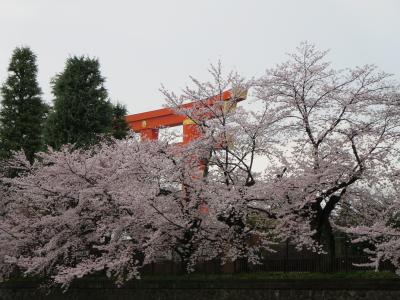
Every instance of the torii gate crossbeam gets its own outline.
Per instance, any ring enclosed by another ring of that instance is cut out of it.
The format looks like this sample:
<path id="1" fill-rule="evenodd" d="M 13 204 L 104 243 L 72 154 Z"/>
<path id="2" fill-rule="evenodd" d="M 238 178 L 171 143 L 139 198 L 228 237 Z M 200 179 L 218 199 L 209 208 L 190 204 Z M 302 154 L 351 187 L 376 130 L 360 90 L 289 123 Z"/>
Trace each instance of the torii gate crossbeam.
<path id="1" fill-rule="evenodd" d="M 159 128 L 172 127 L 183 125 L 183 144 L 186 144 L 198 138 L 201 134 L 196 123 L 185 115 L 180 114 L 171 108 L 165 108 L 126 116 L 125 119 L 131 129 L 135 132 L 140 133 L 142 140 L 158 140 Z M 190 109 L 198 107 L 212 107 L 219 105 L 223 102 L 233 100 L 231 107 L 235 106 L 237 102 L 245 100 L 247 96 L 247 91 L 242 92 L 238 97 L 236 94 L 234 100 L 232 90 L 227 90 L 220 94 L 204 100 L 184 104 L 179 108 L 186 109 Z M 204 114 L 202 119 L 213 118 L 210 115 Z"/>

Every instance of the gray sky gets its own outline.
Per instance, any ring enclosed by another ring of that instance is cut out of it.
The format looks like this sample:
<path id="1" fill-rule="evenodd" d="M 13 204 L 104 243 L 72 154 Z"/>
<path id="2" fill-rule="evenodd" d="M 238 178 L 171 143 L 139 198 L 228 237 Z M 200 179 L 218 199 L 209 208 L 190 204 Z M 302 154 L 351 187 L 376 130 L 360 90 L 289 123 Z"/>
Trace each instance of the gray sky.
<path id="1" fill-rule="evenodd" d="M 400 79 L 400 0 L 394 0 L 179 0 L 107 0 L 0 0 L 0 81 L 3 82 L 7 75 L 6 71 L 12 51 L 16 46 L 27 45 L 38 55 L 39 81 L 47 101 L 52 99 L 49 80 L 63 69 L 66 58 L 70 55 L 85 55 L 99 57 L 111 99 L 126 104 L 131 114 L 158 108 L 164 104 L 163 98 L 158 90 L 161 83 L 176 92 L 188 82 L 188 75 L 193 75 L 203 80 L 207 79 L 206 69 L 209 63 L 221 59 L 226 69 L 234 68 L 246 77 L 261 75 L 266 69 L 285 60 L 285 53 L 293 51 L 300 41 L 307 40 L 314 43 L 321 49 L 331 49 L 329 59 L 340 68 L 372 63 Z"/>

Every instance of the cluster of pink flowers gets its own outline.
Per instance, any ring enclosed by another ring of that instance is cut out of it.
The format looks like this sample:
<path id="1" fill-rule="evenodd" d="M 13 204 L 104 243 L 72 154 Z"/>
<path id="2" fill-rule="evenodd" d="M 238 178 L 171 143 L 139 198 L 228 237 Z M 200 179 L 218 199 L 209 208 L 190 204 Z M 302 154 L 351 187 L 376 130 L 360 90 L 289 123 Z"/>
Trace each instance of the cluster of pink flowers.
<path id="1" fill-rule="evenodd" d="M 400 206 L 398 198 L 399 98 L 398 88 L 388 75 L 370 65 L 336 72 L 325 60 L 326 52 L 319 51 L 312 45 L 303 43 L 287 61 L 270 69 L 259 79 L 246 80 L 236 73 L 223 74 L 221 65 L 210 66 L 211 81 L 203 83 L 193 78 L 194 88 L 185 88 L 180 96 L 161 88 L 168 105 L 195 122 L 202 133 L 201 138 L 188 145 L 171 145 L 167 136 L 159 141 L 140 142 L 135 135 L 123 140 L 105 141 L 90 149 L 84 150 L 68 145 L 57 151 L 51 149 L 39 154 L 32 166 L 20 152 L 2 167 L 15 170 L 19 175 L 13 178 L 1 177 L 0 234 L 0 276 L 6 278 L 18 268 L 27 274 L 45 276 L 67 286 L 73 279 L 103 271 L 118 282 L 140 277 L 141 269 L 150 263 L 177 256 L 190 272 L 198 260 L 218 258 L 223 262 L 243 257 L 254 263 L 273 249 L 274 242 L 287 239 L 298 246 L 329 254 L 334 230 L 344 230 L 354 237 L 354 242 L 365 241 L 374 266 L 387 259 L 400 269 Z M 251 109 L 227 109 L 225 105 L 210 107 L 203 101 L 227 89 L 233 89 L 233 99 L 247 89 L 251 94 Z M 200 103 L 195 112 L 178 108 L 187 101 Z M 196 119 L 201 109 L 213 117 L 206 120 Z M 206 168 L 199 168 L 200 161 Z"/>

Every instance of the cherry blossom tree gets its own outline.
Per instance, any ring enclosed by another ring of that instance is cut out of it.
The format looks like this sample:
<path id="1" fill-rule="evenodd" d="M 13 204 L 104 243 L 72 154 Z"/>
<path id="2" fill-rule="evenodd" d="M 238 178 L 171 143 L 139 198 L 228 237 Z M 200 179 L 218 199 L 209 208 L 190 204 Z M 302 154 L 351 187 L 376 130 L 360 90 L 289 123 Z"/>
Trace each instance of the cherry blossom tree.
<path id="1" fill-rule="evenodd" d="M 74 278 L 101 271 L 105 271 L 119 282 L 139 276 L 142 267 L 169 255 L 172 251 L 179 256 L 185 269 L 191 270 L 199 259 L 219 258 L 223 261 L 244 258 L 256 263 L 262 250 L 271 250 L 271 233 L 253 220 L 259 217 L 248 204 L 255 193 L 257 173 L 254 169 L 254 159 L 257 154 L 268 154 L 273 143 L 273 134 L 280 116 L 270 114 L 267 105 L 259 112 L 247 112 L 239 108 L 235 114 L 233 109 L 237 101 L 252 85 L 233 72 L 223 77 L 221 65 L 209 69 L 214 82 L 201 83 L 193 79 L 198 90 L 186 89 L 183 96 L 178 98 L 164 89 L 168 104 L 179 110 L 179 105 L 186 101 L 198 101 L 198 105 L 192 111 L 179 111 L 195 122 L 202 134 L 196 141 L 187 145 L 171 145 L 168 138 L 159 142 L 137 141 L 134 137 L 123 141 L 105 142 L 95 148 L 87 150 L 74 150 L 69 147 L 40 154 L 38 161 L 31 165 L 21 156 L 16 156 L 14 164 L 21 165 L 21 177 L 2 180 L 11 186 L 11 209 L 2 223 L 9 231 L 1 236 L 8 240 L 7 266 L 15 265 L 29 274 L 39 274 L 46 277 L 53 277 L 56 282 L 68 285 Z M 228 88 L 233 90 L 233 98 L 228 102 L 222 102 L 212 107 L 204 100 L 222 92 Z M 265 214 L 264 221 L 270 217 Z"/>
<path id="2" fill-rule="evenodd" d="M 220 63 L 210 66 L 211 81 L 202 82 L 192 77 L 192 85 L 178 94 L 162 88 L 168 106 L 185 115 L 198 132 L 197 139 L 188 144 L 172 144 L 169 136 L 159 141 L 138 141 L 134 135 L 124 140 L 106 141 L 90 149 L 75 149 L 68 145 L 57 151 L 50 149 L 31 164 L 20 153 L 7 163 L 18 169 L 18 177 L 0 179 L 4 187 L 0 215 L 0 241 L 2 245 L 0 265 L 3 278 L 18 268 L 29 275 L 39 275 L 66 286 L 76 278 L 103 271 L 119 283 L 140 276 L 143 266 L 170 257 L 171 251 L 180 257 L 183 268 L 190 272 L 200 260 L 218 258 L 224 262 L 241 258 L 257 263 L 263 251 L 272 251 L 272 242 L 288 239 L 300 248 L 305 246 L 316 251 L 324 250 L 334 255 L 333 222 L 343 227 L 338 216 L 346 209 L 355 215 L 350 232 L 373 242 L 377 259 L 385 258 L 394 262 L 399 257 L 389 252 L 398 249 L 398 227 L 388 212 L 394 213 L 399 208 L 394 196 L 398 152 L 399 122 L 395 103 L 396 87 L 388 75 L 369 65 L 353 69 L 335 71 L 325 59 L 326 52 L 319 51 L 312 45 L 303 43 L 288 61 L 268 70 L 262 78 L 247 80 L 234 72 L 225 74 Z M 247 92 L 253 100 L 256 110 L 247 110 L 237 105 Z M 229 101 L 219 99 L 211 106 L 209 100 L 229 89 L 233 94 Z M 183 103 L 196 101 L 196 105 L 190 109 L 181 108 Z M 371 217 L 386 216 L 374 222 Z M 385 234 L 376 239 L 373 232 Z"/>
<path id="3" fill-rule="evenodd" d="M 359 191 L 351 197 L 351 205 L 349 205 L 350 214 L 354 215 L 350 223 L 344 223 L 336 222 L 339 229 L 345 231 L 351 238 L 353 243 L 363 246 L 370 259 L 370 262 L 362 265 L 371 267 L 378 271 L 382 262 L 389 262 L 395 267 L 397 275 L 400 275 L 400 229 L 399 174 L 399 156 L 392 158 L 392 166 L 384 170 L 387 175 L 387 180 L 377 181 L 369 187 Z M 371 190 L 365 194 L 365 189 Z"/>
<path id="4" fill-rule="evenodd" d="M 398 203 L 395 203 L 387 207 L 388 208 L 383 210 L 376 216 L 381 218 L 369 226 L 359 225 L 346 231 L 357 237 L 352 240 L 356 243 L 366 242 L 370 245 L 363 250 L 370 256 L 371 263 L 363 264 L 360 266 L 372 266 L 377 272 L 381 262 L 388 261 L 396 268 L 396 272 L 400 277 L 400 241 L 399 218 L 399 210 Z"/>
<path id="5" fill-rule="evenodd" d="M 206 206 L 220 202 L 221 207 L 218 211 L 217 218 L 232 229 L 235 234 L 234 240 L 240 242 L 238 257 L 250 258 L 248 238 L 244 238 L 246 232 L 251 232 L 254 238 L 263 244 L 266 232 L 254 231 L 254 228 L 249 229 L 250 219 L 264 220 L 260 224 L 273 217 L 275 223 L 280 221 L 272 211 L 274 207 L 270 199 L 263 198 L 264 211 L 262 211 L 263 217 L 252 205 L 255 196 L 262 188 L 264 196 L 267 184 L 255 166 L 255 160 L 262 155 L 265 162 L 270 162 L 274 154 L 275 137 L 279 128 L 278 124 L 283 118 L 282 114 L 271 109 L 269 103 L 264 103 L 255 110 L 250 111 L 236 105 L 245 97 L 254 84 L 254 80 L 247 80 L 235 72 L 224 73 L 220 61 L 215 65 L 210 65 L 209 72 L 211 81 L 202 82 L 191 76 L 192 86 L 184 88 L 179 95 L 163 87 L 160 91 L 164 94 L 168 107 L 174 107 L 177 113 L 187 116 L 196 126 L 200 134 L 197 140 L 190 145 L 189 153 L 196 153 L 196 160 L 204 166 L 203 180 L 215 195 L 219 195 L 222 190 L 230 201 L 221 201 L 218 196 L 215 200 L 211 194 L 209 198 L 214 200 L 210 203 L 204 202 Z M 229 101 L 224 101 L 222 95 L 225 90 L 231 91 L 232 95 Z M 184 104 L 189 102 L 197 104 L 189 109 L 182 108 Z M 267 234 L 278 237 L 280 232 L 271 233 L 273 228 L 269 228 Z M 210 106 L 209 99 L 215 99 L 215 95 L 219 95 L 216 103 Z M 261 226 L 255 222 L 252 227 Z"/>
<path id="6" fill-rule="evenodd" d="M 244 218 L 248 215 L 240 195 L 218 184 L 212 184 L 200 178 L 193 178 L 192 170 L 199 166 L 191 157 L 176 154 L 189 151 L 177 145 L 171 146 L 164 142 L 139 142 L 134 138 L 121 141 L 105 142 L 90 150 L 75 150 L 67 146 L 58 151 L 51 150 L 39 154 L 39 160 L 32 165 L 22 156 L 16 156 L 14 163 L 24 170 L 19 177 L 2 180 L 10 185 L 8 212 L 1 220 L 1 237 L 5 259 L 3 269 L 9 271 L 13 265 L 29 275 L 39 275 L 67 286 L 75 278 L 98 272 L 104 272 L 119 283 L 140 276 L 141 268 L 149 263 L 168 257 L 172 250 L 179 255 L 184 267 L 191 270 L 198 260 L 217 258 L 234 260 L 244 254 L 255 261 L 260 250 L 269 248 L 268 240 L 255 244 L 246 243 L 247 247 L 243 248 L 243 241 L 251 238 L 251 234 L 264 235 L 246 223 L 241 231 L 221 217 L 228 209 L 236 211 Z M 206 214 L 202 208 L 205 204 L 207 209 Z"/>
<path id="7" fill-rule="evenodd" d="M 281 161 L 285 171 L 276 182 L 275 190 L 282 191 L 276 195 L 272 194 L 276 201 L 282 201 L 292 207 L 289 211 L 292 215 L 309 222 L 315 232 L 314 238 L 326 246 L 325 250 L 334 254 L 334 242 L 331 223 L 332 216 L 347 196 L 351 195 L 354 190 L 377 181 L 384 180 L 385 176 L 381 171 L 391 164 L 391 158 L 398 142 L 399 126 L 398 118 L 391 111 L 391 100 L 396 87 L 388 74 L 378 71 L 375 66 L 367 65 L 353 69 L 339 70 L 332 69 L 330 63 L 325 60 L 327 52 L 318 50 L 315 46 L 308 43 L 302 43 L 295 53 L 289 55 L 289 60 L 268 70 L 258 83 L 258 98 L 274 106 L 275 110 L 287 116 L 280 129 L 280 142 L 285 151 L 282 155 Z"/>

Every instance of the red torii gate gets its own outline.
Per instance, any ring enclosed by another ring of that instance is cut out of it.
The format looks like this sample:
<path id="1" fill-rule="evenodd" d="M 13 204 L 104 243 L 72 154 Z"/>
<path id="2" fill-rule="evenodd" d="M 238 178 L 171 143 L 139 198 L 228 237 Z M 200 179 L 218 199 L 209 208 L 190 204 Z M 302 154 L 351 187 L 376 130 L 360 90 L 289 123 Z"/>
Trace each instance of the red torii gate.
<path id="1" fill-rule="evenodd" d="M 126 116 L 125 119 L 131 129 L 135 132 L 140 133 L 142 140 L 157 140 L 159 131 L 160 128 L 173 127 L 183 125 L 183 139 L 182 143 L 186 144 L 194 140 L 202 134 L 198 129 L 197 124 L 191 119 L 184 115 L 177 113 L 173 108 L 164 108 L 155 110 Z M 247 91 L 243 91 L 237 95 L 233 95 L 232 90 L 227 90 L 218 95 L 212 97 L 201 101 L 197 101 L 184 104 L 178 108 L 185 109 L 190 109 L 203 108 L 207 107 L 212 108 L 223 103 L 223 107 L 231 108 L 235 106 L 237 102 L 245 100 L 247 96 Z M 203 113 L 200 119 L 208 119 L 213 117 L 211 114 Z"/>

